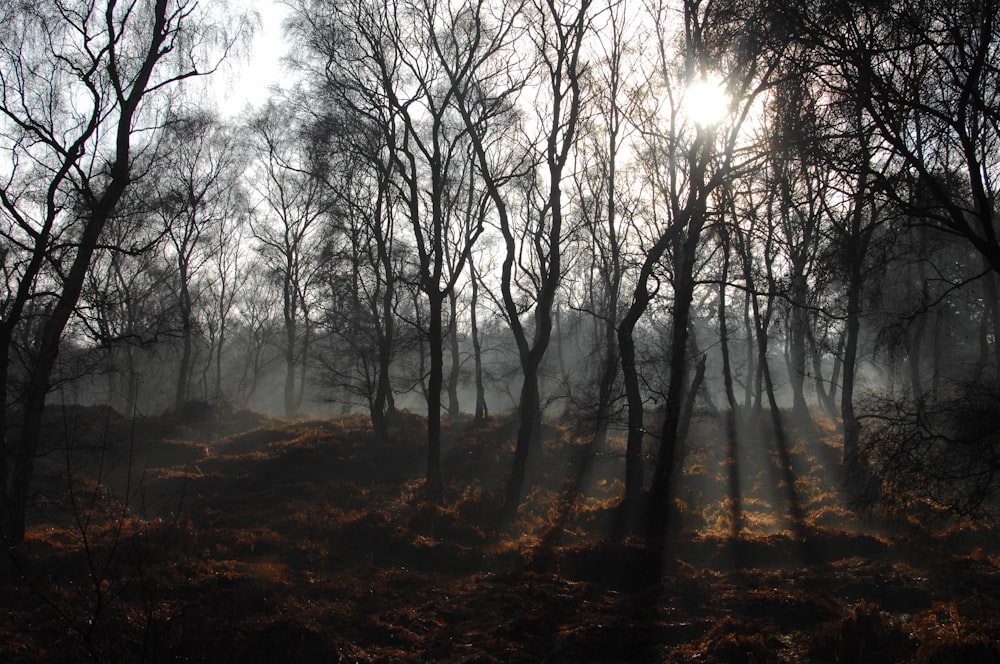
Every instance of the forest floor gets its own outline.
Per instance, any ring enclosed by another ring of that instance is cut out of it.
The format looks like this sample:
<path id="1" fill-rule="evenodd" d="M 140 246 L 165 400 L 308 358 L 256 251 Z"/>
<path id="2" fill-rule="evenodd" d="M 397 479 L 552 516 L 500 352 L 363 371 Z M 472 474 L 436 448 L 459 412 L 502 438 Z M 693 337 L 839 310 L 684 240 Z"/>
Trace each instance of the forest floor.
<path id="1" fill-rule="evenodd" d="M 447 496 L 440 506 L 422 500 L 423 422 L 415 416 L 401 415 L 387 444 L 379 444 L 363 418 L 290 422 L 243 411 L 129 421 L 106 409 L 68 408 L 50 424 L 54 451 L 39 460 L 28 542 L 17 557 L 24 580 L 0 601 L 0 662 L 338 662 L 1000 662 L 1000 537 L 995 529 L 973 524 L 927 527 L 911 516 L 857 516 L 838 487 L 839 433 L 825 421 L 807 433 L 788 426 L 784 447 L 765 432 L 728 445 L 724 425 L 705 416 L 696 420 L 673 503 L 670 534 L 655 544 L 621 528 L 622 441 L 614 439 L 597 450 L 567 427 L 550 425 L 525 502 L 515 523 L 499 527 L 500 502 L 510 463 L 515 424 L 503 417 L 478 426 L 465 419 L 446 425 L 443 464 Z"/>

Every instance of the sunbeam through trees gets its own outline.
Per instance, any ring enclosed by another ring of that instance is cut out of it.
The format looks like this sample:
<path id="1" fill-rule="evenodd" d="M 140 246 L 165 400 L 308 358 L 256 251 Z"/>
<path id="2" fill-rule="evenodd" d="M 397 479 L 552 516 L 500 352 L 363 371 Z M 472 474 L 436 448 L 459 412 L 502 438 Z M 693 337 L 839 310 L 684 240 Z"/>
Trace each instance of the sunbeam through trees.
<path id="1" fill-rule="evenodd" d="M 1000 245 L 995 181 L 1000 183 L 1000 6 L 990 0 L 847 2 L 748 0 L 283 0 L 282 80 L 263 103 L 226 118 L 209 100 L 255 49 L 253 5 L 223 0 L 0 0 L 0 428 L 0 586 L 7 590 L 0 659 L 15 661 L 508 661 L 1000 661 Z"/>

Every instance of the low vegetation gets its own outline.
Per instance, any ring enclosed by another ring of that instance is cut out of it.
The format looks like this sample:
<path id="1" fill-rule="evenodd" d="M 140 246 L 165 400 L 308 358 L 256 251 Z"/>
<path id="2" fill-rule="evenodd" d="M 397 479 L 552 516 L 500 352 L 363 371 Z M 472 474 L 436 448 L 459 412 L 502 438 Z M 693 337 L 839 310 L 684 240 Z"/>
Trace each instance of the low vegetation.
<path id="1" fill-rule="evenodd" d="M 393 421 L 389 444 L 380 444 L 364 418 L 292 422 L 244 411 L 206 413 L 187 421 L 163 418 L 129 421 L 106 409 L 67 409 L 48 433 L 52 442 L 75 430 L 69 449 L 40 459 L 29 536 L 17 555 L 21 579 L 0 608 L 0 660 L 15 662 L 240 662 L 383 661 L 916 662 L 1000 662 L 1000 546 L 991 526 L 957 522 L 929 532 L 894 512 L 891 521 L 872 510 L 856 515 L 836 475 L 839 432 L 823 422 L 810 432 L 788 428 L 792 445 L 783 456 L 758 437 L 746 436 L 730 455 L 722 424 L 706 416 L 697 418 L 675 493 L 670 535 L 657 545 L 622 527 L 623 440 L 595 450 L 571 427 L 549 425 L 529 494 L 515 522 L 501 526 L 502 493 L 516 422 L 499 417 L 479 426 L 466 418 L 446 423 L 443 449 L 444 501 L 436 505 L 423 500 L 423 419 L 403 413 Z"/>

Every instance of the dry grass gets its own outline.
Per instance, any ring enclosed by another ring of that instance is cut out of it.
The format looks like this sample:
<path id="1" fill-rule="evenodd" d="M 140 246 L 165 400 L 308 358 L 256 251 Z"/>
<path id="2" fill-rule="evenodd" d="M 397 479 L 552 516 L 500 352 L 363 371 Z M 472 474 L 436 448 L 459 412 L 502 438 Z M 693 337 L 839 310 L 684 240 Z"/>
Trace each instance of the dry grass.
<path id="1" fill-rule="evenodd" d="M 149 440 L 141 489 L 126 499 L 83 464 L 76 495 L 93 497 L 91 522 L 83 529 L 74 525 L 53 466 L 38 494 L 48 500 L 34 516 L 25 559 L 25 584 L 13 590 L 0 613 L 0 660 L 22 662 L 122 661 L 655 661 L 688 662 L 911 661 L 996 661 L 1000 653 L 1000 550 L 994 529 L 966 524 L 935 533 L 904 526 L 877 528 L 850 509 L 828 464 L 837 428 L 821 420 L 813 440 L 798 440 L 787 450 L 793 472 L 782 474 L 767 440 L 748 435 L 731 459 L 720 423 L 700 421 L 674 499 L 672 535 L 656 545 L 637 536 L 613 537 L 622 515 L 621 457 L 597 455 L 587 464 L 588 445 L 568 428 L 549 426 L 533 484 L 515 523 L 502 527 L 499 516 L 511 450 L 512 422 L 499 418 L 479 427 L 466 420 L 453 421 L 445 431 L 446 500 L 436 505 L 422 499 L 422 420 L 406 415 L 395 422 L 390 445 L 379 445 L 363 418 L 291 423 L 233 414 L 247 429 L 221 418 L 183 440 L 175 428 L 164 428 L 170 439 Z M 803 523 L 791 522 L 792 499 L 797 500 Z"/>

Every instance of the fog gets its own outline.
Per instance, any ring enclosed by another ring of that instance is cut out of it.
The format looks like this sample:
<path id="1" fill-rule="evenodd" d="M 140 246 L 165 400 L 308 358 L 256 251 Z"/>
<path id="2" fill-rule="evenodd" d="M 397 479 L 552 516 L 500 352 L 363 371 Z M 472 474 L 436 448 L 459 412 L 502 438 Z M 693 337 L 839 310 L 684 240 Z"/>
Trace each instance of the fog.
<path id="1" fill-rule="evenodd" d="M 631 7 L 614 3 L 289 2 L 277 7 L 169 0 L 128 11 L 113 3 L 45 1 L 14 7 L 4 22 L 0 108 L 0 263 L 7 285 L 0 297 L 2 536 L 15 545 L 26 537 L 35 459 L 56 406 L 101 406 L 132 420 L 183 420 L 187 412 L 268 417 L 292 427 L 303 421 L 363 422 L 375 445 L 397 445 L 401 421 L 422 429 L 405 442 L 421 458 L 421 498 L 440 506 L 453 488 L 446 473 L 457 424 L 503 427 L 502 521 L 518 519 L 548 442 L 585 445 L 582 465 L 613 452 L 624 522 L 655 539 L 667 535 L 686 462 L 700 453 L 777 455 L 772 484 L 785 492 L 782 519 L 804 528 L 793 458 L 807 443 L 838 458 L 819 464 L 857 503 L 978 521 L 996 515 L 1000 450 L 990 414 L 1000 399 L 1000 242 L 997 230 L 998 57 L 995 8 L 987 3 L 803 7 L 697 2 Z"/>

